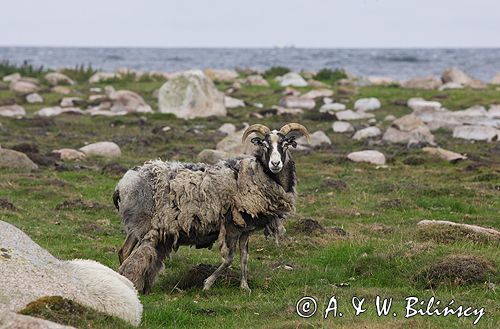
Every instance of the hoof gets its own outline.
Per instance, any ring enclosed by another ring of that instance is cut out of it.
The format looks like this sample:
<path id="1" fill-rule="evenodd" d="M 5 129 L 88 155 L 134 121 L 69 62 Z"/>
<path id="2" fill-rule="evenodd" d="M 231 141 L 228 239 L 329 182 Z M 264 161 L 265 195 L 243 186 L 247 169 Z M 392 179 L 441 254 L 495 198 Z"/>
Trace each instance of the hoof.
<path id="1" fill-rule="evenodd" d="M 251 293 L 251 289 L 249 288 L 248 284 L 244 283 L 246 284 L 241 284 L 240 287 L 240 289 L 249 293 Z"/>

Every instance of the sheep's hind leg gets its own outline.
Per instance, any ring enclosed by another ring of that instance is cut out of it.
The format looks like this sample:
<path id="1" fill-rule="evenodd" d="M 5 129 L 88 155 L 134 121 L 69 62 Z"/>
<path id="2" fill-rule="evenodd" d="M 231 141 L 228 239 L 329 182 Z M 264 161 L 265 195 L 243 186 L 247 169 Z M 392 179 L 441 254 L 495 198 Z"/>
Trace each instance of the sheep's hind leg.
<path id="1" fill-rule="evenodd" d="M 223 263 L 204 281 L 204 285 L 203 290 L 209 290 L 218 277 L 230 266 L 234 258 L 236 248 L 236 244 L 238 240 L 238 236 L 226 236 L 226 237 L 221 248 L 221 252 L 223 260 Z"/>
<path id="2" fill-rule="evenodd" d="M 131 234 L 127 236 L 127 237 L 123 244 L 118 253 L 119 261 L 120 266 L 129 256 L 130 255 L 137 244 L 138 243 L 138 239 L 134 236 Z"/>
<path id="3" fill-rule="evenodd" d="M 239 241 L 240 255 L 241 279 L 240 288 L 249 292 L 251 292 L 251 290 L 248 285 L 247 279 L 248 275 L 248 255 L 249 257 L 248 248 L 248 244 L 250 233 L 251 232 L 244 232 L 240 237 Z"/>

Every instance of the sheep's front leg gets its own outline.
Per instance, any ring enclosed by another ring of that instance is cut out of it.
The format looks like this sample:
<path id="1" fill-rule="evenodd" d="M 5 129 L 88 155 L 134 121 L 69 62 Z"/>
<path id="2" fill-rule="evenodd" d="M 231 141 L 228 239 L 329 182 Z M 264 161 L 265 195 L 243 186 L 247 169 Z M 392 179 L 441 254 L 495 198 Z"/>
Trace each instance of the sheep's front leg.
<path id="1" fill-rule="evenodd" d="M 134 285 L 137 290 L 145 293 L 149 292 L 157 275 L 163 267 L 162 263 L 168 251 L 165 244 L 159 244 L 157 231 L 150 231 L 140 243 L 138 247 L 124 261 L 119 268 L 119 273 L 128 278 Z"/>
<path id="2" fill-rule="evenodd" d="M 129 256 L 130 255 L 137 244 L 138 243 L 138 239 L 134 236 L 131 234 L 127 236 L 127 237 L 123 244 L 118 253 L 119 261 L 120 266 Z"/>
<path id="3" fill-rule="evenodd" d="M 238 240 L 238 235 L 226 235 L 223 243 L 221 249 L 221 254 L 223 259 L 223 263 L 215 270 L 213 274 L 208 277 L 204 282 L 203 290 L 209 290 L 218 277 L 231 265 L 234 258 L 236 248 L 236 244 Z"/>
<path id="4" fill-rule="evenodd" d="M 248 250 L 248 244 L 250 233 L 251 232 L 244 232 L 240 237 L 239 242 L 240 256 L 241 278 L 240 288 L 250 292 L 251 290 L 248 285 L 247 281 L 248 271 L 248 259 L 249 255 Z"/>

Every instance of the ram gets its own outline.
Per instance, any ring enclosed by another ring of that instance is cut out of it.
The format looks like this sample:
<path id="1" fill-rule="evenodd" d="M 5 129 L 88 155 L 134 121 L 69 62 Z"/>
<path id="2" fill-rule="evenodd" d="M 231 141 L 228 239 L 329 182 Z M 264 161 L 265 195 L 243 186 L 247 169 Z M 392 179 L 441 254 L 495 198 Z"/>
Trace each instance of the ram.
<path id="1" fill-rule="evenodd" d="M 248 242 L 251 232 L 263 228 L 266 234 L 276 236 L 283 230 L 282 221 L 295 209 L 296 189 L 296 174 L 295 165 L 288 148 L 297 146 L 295 139 L 302 134 L 309 140 L 309 133 L 305 127 L 296 123 L 285 124 L 280 130 L 271 130 L 266 126 L 258 124 L 248 127 L 243 136 L 243 143 L 253 134 L 252 143 L 257 146 L 254 157 L 232 159 L 220 162 L 214 165 L 172 162 L 156 160 L 147 162 L 142 166 L 128 171 L 117 185 L 113 198 L 115 205 L 119 211 L 127 236 L 119 253 L 120 265 L 119 272 L 132 281 L 138 290 L 147 293 L 151 288 L 157 275 L 163 267 L 163 260 L 181 245 L 190 245 L 199 248 L 209 248 L 219 239 L 223 263 L 204 281 L 204 290 L 209 289 L 220 275 L 232 262 L 238 245 L 240 250 L 241 272 L 241 288 L 249 290 L 247 278 Z"/>

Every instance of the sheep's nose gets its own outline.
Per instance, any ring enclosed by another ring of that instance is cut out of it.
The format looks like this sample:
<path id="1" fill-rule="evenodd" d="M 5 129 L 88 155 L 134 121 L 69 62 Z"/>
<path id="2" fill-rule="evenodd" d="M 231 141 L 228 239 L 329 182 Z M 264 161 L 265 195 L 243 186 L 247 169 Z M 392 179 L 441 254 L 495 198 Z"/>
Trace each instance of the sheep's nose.
<path id="1" fill-rule="evenodd" d="M 271 163 L 274 167 L 278 167 L 280 165 L 280 161 L 276 161 L 275 163 L 275 161 L 271 161 Z"/>

